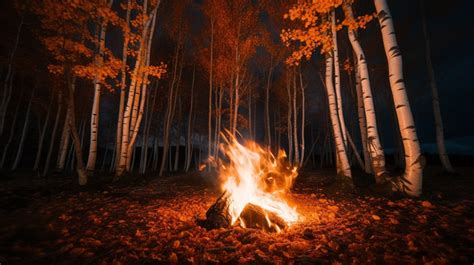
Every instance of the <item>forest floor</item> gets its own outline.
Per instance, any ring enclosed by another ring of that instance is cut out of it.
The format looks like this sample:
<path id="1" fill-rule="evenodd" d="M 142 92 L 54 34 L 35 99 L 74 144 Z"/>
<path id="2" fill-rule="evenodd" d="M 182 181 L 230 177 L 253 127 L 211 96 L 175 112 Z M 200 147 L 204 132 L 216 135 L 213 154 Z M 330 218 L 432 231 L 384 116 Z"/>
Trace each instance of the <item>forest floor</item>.
<path id="1" fill-rule="evenodd" d="M 417 263 L 446 264 L 472 264 L 474 260 L 474 168 L 461 168 L 459 175 L 447 176 L 437 173 L 439 169 L 429 169 L 425 175 L 425 195 L 419 199 L 410 199 L 393 196 L 388 198 L 379 195 L 369 189 L 363 189 L 357 194 L 346 192 L 333 183 L 331 171 L 305 172 L 299 176 L 290 199 L 302 217 L 300 221 L 278 234 L 237 227 L 207 231 L 195 223 L 198 218 L 204 218 L 205 212 L 220 193 L 211 180 L 213 176 L 197 173 L 139 180 L 112 184 L 106 181 L 97 181 L 84 188 L 73 184 L 72 180 L 58 176 L 45 180 L 20 177 L 0 182 L 0 264 L 112 264 L 201 263 L 306 264 L 323 263 L 390 264 Z"/>

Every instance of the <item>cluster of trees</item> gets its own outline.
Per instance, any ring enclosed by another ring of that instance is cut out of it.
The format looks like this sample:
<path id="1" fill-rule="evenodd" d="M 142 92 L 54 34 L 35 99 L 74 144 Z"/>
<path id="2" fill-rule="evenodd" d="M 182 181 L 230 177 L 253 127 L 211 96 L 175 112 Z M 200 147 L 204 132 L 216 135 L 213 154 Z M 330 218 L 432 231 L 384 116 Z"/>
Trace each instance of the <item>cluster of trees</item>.
<path id="1" fill-rule="evenodd" d="M 98 170 L 113 172 L 116 179 L 134 171 L 143 174 L 152 170 L 162 176 L 165 172 L 188 171 L 193 165 L 197 167 L 209 157 L 219 155 L 220 132 L 224 130 L 263 142 L 272 151 L 286 147 L 289 161 L 301 168 L 311 161 L 314 167 L 316 154 L 320 155 L 321 163 L 334 160 L 338 174 L 351 178 L 351 162 L 356 159 L 362 169 L 373 174 L 377 183 L 385 183 L 388 177 L 384 152 L 379 134 L 371 78 L 364 47 L 359 40 L 359 31 L 378 20 L 388 65 L 390 85 L 397 125 L 403 145 L 405 172 L 393 186 L 415 197 L 421 194 L 423 161 L 403 77 L 403 65 L 389 8 L 385 0 L 374 0 L 376 14 L 354 15 L 352 0 L 290 1 L 215 0 L 195 1 L 125 0 L 69 1 L 50 0 L 27 2 L 15 1 L 17 27 L 3 49 L 8 51 L 2 63 L 3 94 L 0 109 L 0 132 L 3 150 L 0 167 L 14 170 L 19 167 L 26 142 L 37 143 L 29 147 L 35 154 L 30 167 L 43 175 L 50 173 L 52 164 L 55 171 L 76 170 L 81 185 L 85 185 L 91 173 Z M 433 101 L 437 122 L 441 157 L 447 170 L 452 170 L 443 147 L 442 126 L 437 98 Z M 357 110 L 359 140 L 350 122 L 352 106 Z M 307 97 L 313 81 L 323 83 L 317 96 Z M 308 119 L 308 113 L 318 114 L 317 123 Z M 437 97 L 433 71 L 431 69 L 433 95 Z M 35 121 L 38 133 L 33 136 L 29 129 Z M 321 103 L 317 111 L 313 108 L 315 98 Z M 24 126 L 17 125 L 24 113 Z M 341 42 L 352 49 L 342 50 Z M 311 148 L 304 148 L 310 138 Z M 353 98 L 344 97 L 348 90 Z M 427 41 L 427 61 L 430 56 Z M 342 78 L 346 72 L 349 82 Z M 14 148 L 16 156 L 9 156 Z M 26 63 L 25 56 L 34 64 Z M 34 38 L 27 45 L 27 38 Z"/>

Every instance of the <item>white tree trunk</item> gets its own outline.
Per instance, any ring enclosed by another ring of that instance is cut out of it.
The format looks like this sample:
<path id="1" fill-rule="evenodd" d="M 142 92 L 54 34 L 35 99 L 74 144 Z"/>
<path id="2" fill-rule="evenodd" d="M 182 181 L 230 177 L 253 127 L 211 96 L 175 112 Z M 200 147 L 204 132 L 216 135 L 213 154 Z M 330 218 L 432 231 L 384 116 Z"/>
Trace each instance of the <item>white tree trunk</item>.
<path id="1" fill-rule="evenodd" d="M 334 136 L 334 140 L 336 149 L 337 169 L 337 173 L 347 177 L 351 177 L 351 171 L 349 161 L 347 155 L 346 148 L 344 144 L 344 140 L 342 134 L 342 130 L 338 116 L 336 97 L 333 81 L 333 59 L 330 54 L 326 54 L 326 65 L 325 84 L 327 92 L 328 97 L 329 111 L 333 130 Z"/>
<path id="2" fill-rule="evenodd" d="M 287 85 L 288 103 L 287 124 L 287 128 L 288 134 L 287 132 L 288 138 L 288 155 L 289 161 L 292 165 L 293 163 L 293 143 L 292 114 L 292 105 L 291 82 L 291 78 L 290 71 L 288 68 L 287 73 Z"/>
<path id="3" fill-rule="evenodd" d="M 375 111 L 375 108 L 372 95 L 369 73 L 365 56 L 365 54 L 357 38 L 357 33 L 353 29 L 348 29 L 349 39 L 357 59 L 358 72 L 360 75 L 360 82 L 362 91 L 363 105 L 365 112 L 365 116 L 367 124 L 367 138 L 368 150 L 370 155 L 372 167 L 377 183 L 380 183 L 384 181 L 384 175 L 386 174 L 384 150 L 381 145 L 378 130 Z M 351 5 L 344 5 L 345 16 L 352 20 L 354 19 Z"/>
<path id="4" fill-rule="evenodd" d="M 100 110 L 100 106 L 101 86 L 99 82 L 98 76 L 96 76 L 93 81 L 94 89 L 94 96 L 92 109 L 91 116 L 91 122 L 89 151 L 87 163 L 86 170 L 90 171 L 94 171 L 96 163 L 97 157 L 97 147 L 99 124 Z M 100 32 L 98 42 L 98 48 L 95 60 L 96 67 L 102 67 L 104 58 L 105 48 L 105 41 L 107 25 L 105 22 L 100 25 Z M 110 9 L 112 5 L 114 0 L 110 0 L 108 4 Z"/>
<path id="5" fill-rule="evenodd" d="M 401 135 L 403 140 L 403 145 L 405 153 L 405 171 L 398 188 L 403 191 L 412 196 L 420 196 L 422 192 L 423 166 L 424 159 L 421 153 L 419 141 L 417 136 L 416 129 L 408 98 L 405 87 L 403 76 L 402 56 L 397 43 L 394 27 L 389 8 L 387 4 L 386 0 L 374 0 L 378 18 L 380 24 L 385 51 L 388 62 L 390 83 L 395 107 Z"/>
<path id="6" fill-rule="evenodd" d="M 94 82 L 94 96 L 91 116 L 90 121 L 90 138 L 89 151 L 86 169 L 87 171 L 94 171 L 97 157 L 97 151 L 98 129 L 100 109 L 100 97 L 101 89 L 100 85 L 96 79 Z"/>
<path id="7" fill-rule="evenodd" d="M 209 76 L 208 107 L 208 149 L 207 156 L 209 157 L 211 156 L 212 138 L 212 102 L 213 80 L 213 59 L 214 53 L 213 55 L 214 43 L 214 24 L 215 22 L 213 17 L 211 17 L 211 34 L 210 39 L 211 37 L 210 44 L 210 67 Z M 208 170 L 210 169 L 209 165 L 208 167 L 207 166 Z"/>
<path id="8" fill-rule="evenodd" d="M 120 147 L 120 153 L 116 153 L 119 157 L 119 162 L 117 165 L 116 173 L 116 177 L 122 176 L 126 169 L 127 161 L 127 157 L 129 144 L 130 124 L 131 114 L 134 101 L 133 101 L 135 94 L 135 85 L 131 85 L 128 95 L 126 107 L 123 116 L 122 137 Z M 136 65 L 140 63 L 140 59 L 137 59 Z M 137 78 L 132 78 L 132 84 L 135 79 Z"/>
<path id="9" fill-rule="evenodd" d="M 135 143 L 136 139 L 137 138 L 143 115 L 144 108 L 147 92 L 147 86 L 143 84 L 141 93 L 140 105 L 138 109 L 137 118 L 135 122 L 134 127 L 130 127 L 132 128 L 132 132 L 130 140 L 128 147 L 127 161 L 126 170 L 130 173 L 130 169 L 131 157 Z"/>
<path id="10" fill-rule="evenodd" d="M 127 68 L 126 70 L 128 54 L 128 36 L 125 36 L 125 38 L 122 53 L 121 81 L 120 92 L 120 98 L 119 105 L 117 126 L 116 135 L 116 140 L 115 157 L 113 163 L 114 168 L 119 164 L 121 153 L 122 133 L 123 129 L 124 117 L 124 111 L 126 90 Z M 127 29 L 124 33 L 125 35 L 129 35 L 128 29 L 130 22 L 131 8 L 131 4 L 130 0 L 127 1 L 126 25 Z"/>
<path id="11" fill-rule="evenodd" d="M 143 100 L 146 92 L 146 84 L 142 87 L 139 78 L 144 76 L 140 72 L 145 61 L 145 66 L 147 66 L 149 62 L 150 48 L 153 35 L 156 18 L 156 13 L 160 3 L 159 0 L 157 5 L 149 15 L 148 19 L 144 23 L 144 29 L 142 33 L 138 54 L 131 80 L 127 102 L 123 118 L 122 135 L 122 140 L 120 146 L 120 157 L 116 172 L 116 178 L 120 177 L 130 166 L 131 159 L 130 156 L 133 150 L 133 144 L 137 135 L 141 120 L 141 116 L 138 113 L 138 109 L 140 90 L 143 89 L 142 104 L 144 104 Z M 144 5 L 144 9 L 146 12 L 146 0 Z"/>
<path id="12" fill-rule="evenodd" d="M 439 100 L 438 90 L 436 82 L 435 74 L 432 63 L 431 58 L 431 48 L 426 19 L 425 11 L 424 0 L 421 0 L 422 16 L 422 20 L 423 30 L 425 41 L 425 55 L 428 73 L 429 73 L 430 82 L 432 94 L 432 104 L 436 130 L 436 135 L 437 147 L 440 160 L 444 170 L 449 173 L 454 173 L 454 170 L 452 166 L 446 151 L 446 147 L 444 137 L 444 129 L 441 112 Z"/>
<path id="13" fill-rule="evenodd" d="M 292 99 L 293 109 L 293 137 L 294 145 L 293 143 L 294 149 L 293 147 L 294 153 L 294 164 L 299 165 L 300 161 L 299 156 L 299 151 L 298 130 L 298 121 L 297 100 L 297 91 L 296 72 L 296 68 L 294 68 L 293 71 L 293 95 Z"/>
<path id="14" fill-rule="evenodd" d="M 305 156 L 305 91 L 302 74 L 301 71 L 301 67 L 299 70 L 299 74 L 301 93 L 301 120 L 301 149 L 300 168 L 303 167 L 304 160 Z"/>
<path id="15" fill-rule="evenodd" d="M 334 79 L 336 98 L 336 105 L 339 121 L 341 128 L 343 140 L 346 150 L 348 146 L 347 141 L 347 131 L 344 117 L 343 112 L 342 97 L 341 92 L 340 71 L 339 58 L 338 47 L 337 34 L 336 25 L 335 10 L 333 9 L 331 13 L 331 20 L 332 28 L 331 26 L 333 41 L 333 48 L 334 70 Z"/>
<path id="16" fill-rule="evenodd" d="M 364 101 L 362 94 L 362 90 L 360 82 L 360 76 L 359 71 L 356 65 L 355 72 L 355 83 L 357 98 L 358 114 L 360 134 L 361 135 L 362 149 L 364 157 L 364 171 L 369 174 L 372 173 L 370 155 L 368 151 L 367 136 L 367 127 L 365 114 Z M 357 60 L 355 57 L 355 61 Z"/>

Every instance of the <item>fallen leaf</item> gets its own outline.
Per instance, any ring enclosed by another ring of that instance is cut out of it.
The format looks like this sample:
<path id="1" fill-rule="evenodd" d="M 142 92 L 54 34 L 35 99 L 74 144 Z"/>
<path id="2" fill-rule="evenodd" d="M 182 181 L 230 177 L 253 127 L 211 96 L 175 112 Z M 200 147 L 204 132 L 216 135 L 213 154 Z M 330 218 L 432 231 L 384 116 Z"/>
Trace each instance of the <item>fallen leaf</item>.
<path id="1" fill-rule="evenodd" d="M 178 258 L 176 254 L 176 252 L 175 254 L 174 252 L 170 254 L 169 258 L 169 262 L 173 264 L 177 264 L 178 262 Z"/>
<path id="2" fill-rule="evenodd" d="M 79 248 L 73 248 L 69 253 L 73 255 L 79 256 L 86 252 L 86 249 L 84 248 L 77 247 Z"/>
<path id="3" fill-rule="evenodd" d="M 378 221 L 382 219 L 380 217 L 376 215 L 372 215 L 372 218 L 377 221 Z"/>
<path id="4" fill-rule="evenodd" d="M 427 201 L 423 201 L 421 204 L 423 207 L 428 208 L 435 208 L 433 204 L 431 202 Z"/>
<path id="5" fill-rule="evenodd" d="M 180 241 L 179 240 L 175 240 L 172 245 L 173 248 L 175 249 L 179 247 L 180 245 Z"/>

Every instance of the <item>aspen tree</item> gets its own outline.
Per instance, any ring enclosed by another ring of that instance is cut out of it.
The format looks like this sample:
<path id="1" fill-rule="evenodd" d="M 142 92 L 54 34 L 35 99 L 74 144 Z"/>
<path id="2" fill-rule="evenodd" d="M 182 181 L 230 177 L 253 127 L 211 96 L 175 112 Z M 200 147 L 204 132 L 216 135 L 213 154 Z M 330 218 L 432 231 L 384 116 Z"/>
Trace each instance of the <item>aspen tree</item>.
<path id="1" fill-rule="evenodd" d="M 402 56 L 397 41 L 393 22 L 388 5 L 386 0 L 374 0 L 378 19 L 380 26 L 383 42 L 388 64 L 390 85 L 397 116 L 405 154 L 405 171 L 399 183 L 397 183 L 397 188 L 409 195 L 414 196 L 420 196 L 422 192 L 423 168 L 424 159 L 421 153 L 420 146 L 412 113 L 405 86 L 403 75 L 403 67 Z"/>

